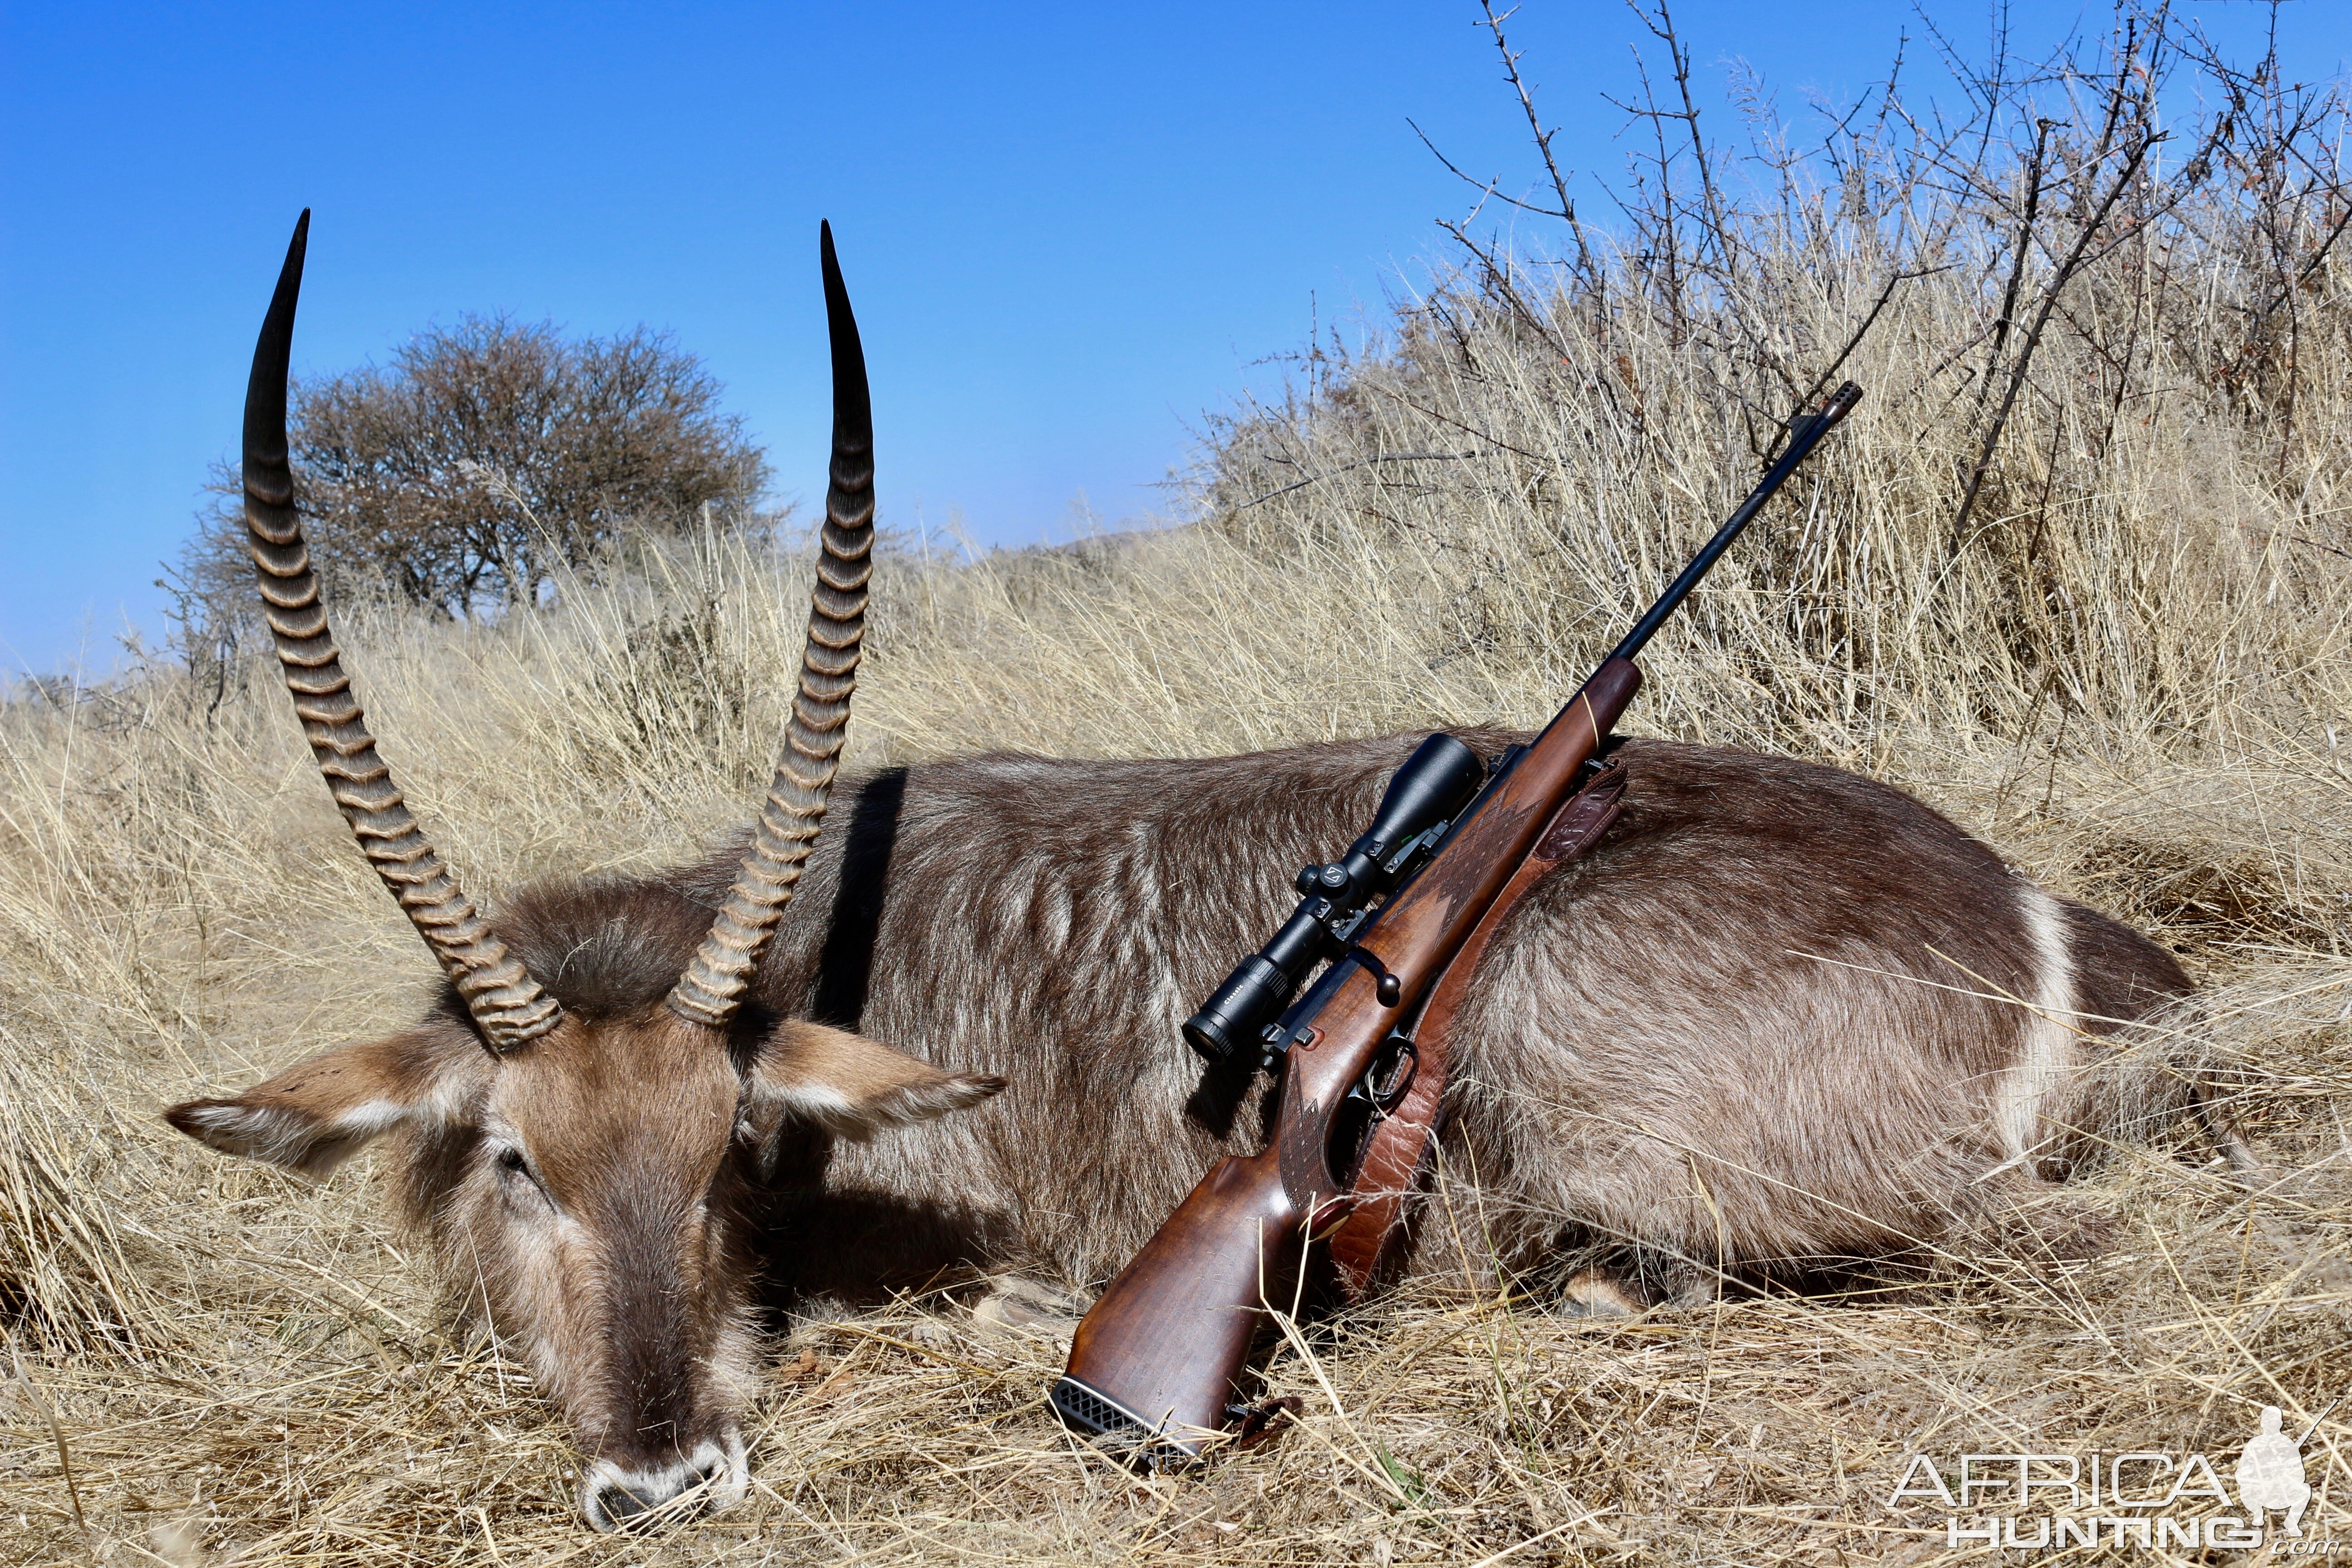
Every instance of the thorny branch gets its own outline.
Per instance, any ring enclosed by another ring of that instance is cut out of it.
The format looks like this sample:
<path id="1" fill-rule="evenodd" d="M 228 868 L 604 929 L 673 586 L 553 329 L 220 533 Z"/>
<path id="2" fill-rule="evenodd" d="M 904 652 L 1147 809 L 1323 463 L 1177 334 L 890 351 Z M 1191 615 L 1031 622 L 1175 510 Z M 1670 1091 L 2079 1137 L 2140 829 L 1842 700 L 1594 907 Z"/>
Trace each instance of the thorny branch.
<path id="1" fill-rule="evenodd" d="M 1952 527 L 1952 548 L 1957 552 L 1965 542 L 1964 531 L 2021 389 L 2025 384 L 2032 356 L 2063 289 L 2077 273 L 2092 238 L 2100 232 L 2109 212 L 2129 186 L 2151 146 L 2163 138 L 2159 135 L 2145 137 L 2132 146 L 2126 163 L 2090 219 L 2084 224 L 2074 247 L 2048 283 L 2033 324 L 2021 345 L 2000 405 L 1994 415 L 1970 473 Z"/>
<path id="2" fill-rule="evenodd" d="M 1480 0 L 1485 24 L 1492 34 L 1507 79 L 1517 96 L 1535 143 L 1560 205 L 1555 215 L 1567 224 L 1578 252 L 1577 271 L 1598 302 L 1603 296 L 1601 275 L 1592 261 L 1565 176 L 1553 155 L 1551 143 L 1559 130 L 1544 131 L 1528 88 L 1517 66 L 1521 57 L 1511 49 L 1502 26 L 1517 8 L 1497 16 L 1489 0 Z"/>
<path id="3" fill-rule="evenodd" d="M 1556 205 L 1500 196 L 1513 206 L 1568 222 L 1577 247 L 1572 296 L 1532 299 L 1514 279 L 1514 262 L 1456 222 L 1443 225 L 1510 315 L 1559 347 L 1563 363 L 1610 360 L 1615 310 L 1631 302 L 1656 310 L 1677 338 L 1723 341 L 1802 407 L 1887 318 L 1900 282 L 1984 260 L 1970 237 L 1992 211 L 2008 235 L 1978 365 L 1951 388 L 1973 401 L 1976 434 L 1959 479 L 1951 539 L 1962 539 L 2054 320 L 2077 338 L 2107 331 L 2106 316 L 2057 315 L 2061 299 L 2115 251 L 2136 243 L 2155 268 L 2174 264 L 2161 229 L 2221 166 L 2258 195 L 2258 226 L 2277 255 L 2278 286 L 2250 309 L 2221 373 L 2238 384 L 2292 366 L 2295 298 L 2325 272 L 2352 216 L 2327 128 L 2343 126 L 2341 96 L 2283 86 L 2275 52 L 2250 69 L 2231 67 L 2171 17 L 2168 0 L 2145 10 L 2119 4 L 2106 45 L 2068 40 L 2037 59 L 2011 53 L 2007 4 L 1995 7 L 1990 57 L 1979 67 L 1931 22 L 1924 31 L 1964 91 L 1966 111 L 1955 120 L 1913 112 L 1895 90 L 1899 69 L 1854 105 L 1822 107 L 1831 129 L 1813 155 L 1781 155 L 1763 127 L 1758 161 L 1780 178 L 1759 199 L 1735 197 L 1717 177 L 1721 160 L 1703 132 L 1689 51 L 1665 0 L 1627 0 L 1663 57 L 1661 82 L 1636 49 L 1637 100 L 1607 100 L 1651 129 L 1619 201 L 1639 242 L 1607 271 L 1625 276 L 1606 287 L 1562 170 L 1505 26 L 1517 13 L 1481 0 L 1479 23 L 1491 33 Z M 1891 259 L 1875 299 L 1854 300 L 1853 326 L 1810 354 L 1790 341 L 1781 279 L 1757 259 L 1779 243 L 1829 236 L 1836 215 L 1805 188 L 1814 168 L 1835 174 L 1838 203 L 1876 231 Z M 2225 89 L 2192 153 L 2170 171 L 2151 173 L 2158 96 L 2178 60 L 2195 65 Z M 2143 306 L 2121 312 L 2116 344 L 2092 347 L 2119 387 L 2127 378 Z M 1592 352 L 1574 352 L 1559 329 L 1565 304 L 1593 331 Z M 1499 181 L 1474 181 L 1423 136 L 1433 155 L 1486 197 L 1499 196 Z M 1958 360 L 1948 354 L 1919 382 L 1917 391 L 1950 375 Z M 2291 411 L 2295 374 L 2281 382 L 2282 407 Z M 1751 120 L 1765 114 L 1759 89 L 1749 89 Z M 1776 396 L 1766 417 L 1778 428 L 1785 415 Z M 1757 398 L 1737 384 L 1729 390 L 1752 410 Z"/>

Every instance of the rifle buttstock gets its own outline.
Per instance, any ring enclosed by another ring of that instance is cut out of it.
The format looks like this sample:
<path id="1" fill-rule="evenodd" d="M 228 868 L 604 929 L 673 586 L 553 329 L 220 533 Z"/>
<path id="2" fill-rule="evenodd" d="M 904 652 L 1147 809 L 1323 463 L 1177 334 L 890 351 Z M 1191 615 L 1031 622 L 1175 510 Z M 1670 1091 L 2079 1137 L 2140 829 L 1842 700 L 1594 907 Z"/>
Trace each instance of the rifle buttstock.
<path id="1" fill-rule="evenodd" d="M 1288 1197 L 1273 1151 L 1253 1157 L 1223 1159 L 1094 1304 L 1076 1332 L 1066 1374 L 1052 1390 L 1052 1404 L 1066 1424 L 1163 1469 L 1189 1465 L 1225 1435 L 1249 1352 L 1273 1306 L 1288 1307 L 1302 1252 L 1301 1217 Z"/>

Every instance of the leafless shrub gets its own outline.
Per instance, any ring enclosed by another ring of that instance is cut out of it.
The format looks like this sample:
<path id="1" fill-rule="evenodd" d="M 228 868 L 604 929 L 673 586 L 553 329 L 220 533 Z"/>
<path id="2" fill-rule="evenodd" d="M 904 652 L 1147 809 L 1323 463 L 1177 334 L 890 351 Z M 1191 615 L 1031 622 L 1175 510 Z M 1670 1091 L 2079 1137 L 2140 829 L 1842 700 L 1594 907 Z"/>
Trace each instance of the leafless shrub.
<path id="1" fill-rule="evenodd" d="M 1558 650 L 1573 668 L 1652 595 L 1776 446 L 1784 419 L 1843 375 L 1866 384 L 1861 437 L 1841 440 L 1815 469 L 1801 521 L 1757 533 L 1670 637 L 1734 658 L 1785 737 L 1880 726 L 1895 713 L 2012 734 L 2070 711 L 2198 737 L 2248 703 L 2244 637 L 2280 599 L 2327 598 L 2346 560 L 2349 433 L 2333 424 L 2352 346 L 2337 247 L 2352 211 L 2337 154 L 2347 120 L 2338 88 L 2292 86 L 2278 58 L 2234 67 L 2164 11 L 2117 10 L 2110 29 L 2042 61 L 1971 67 L 1935 34 L 1965 92 L 1950 115 L 1908 100 L 1899 68 L 1861 104 L 1822 110 L 1803 140 L 1750 91 L 1742 147 L 1702 137 L 1685 48 L 1664 4 L 1645 5 L 1660 67 L 1624 104 L 1637 151 L 1618 195 L 1626 222 L 1612 238 L 1577 217 L 1498 18 L 1487 16 L 1544 164 L 1545 201 L 1516 201 L 1517 247 L 1454 223 L 1456 255 L 1366 351 L 1318 350 L 1314 379 L 1283 404 L 1246 406 L 1218 425 L 1199 494 L 1213 527 L 1269 558 L 1381 556 L 1382 577 L 1442 584 L 1454 634 L 1443 658 Z M 1570 252 L 1557 262 L 1530 250 L 1527 213 L 1560 220 Z M 2186 602 L 2234 605 L 2187 643 Z M 2263 704 L 2294 701 L 2300 680 L 2261 681 Z M 2194 101 L 2202 118 L 2170 125 L 2168 107 Z"/>

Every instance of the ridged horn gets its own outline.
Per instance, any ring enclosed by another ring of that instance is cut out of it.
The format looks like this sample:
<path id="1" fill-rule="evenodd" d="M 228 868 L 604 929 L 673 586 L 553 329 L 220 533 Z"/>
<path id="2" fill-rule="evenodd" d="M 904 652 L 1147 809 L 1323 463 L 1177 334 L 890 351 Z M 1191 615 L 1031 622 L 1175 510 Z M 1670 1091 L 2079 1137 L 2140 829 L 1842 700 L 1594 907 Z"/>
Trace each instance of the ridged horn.
<path id="1" fill-rule="evenodd" d="M 780 762 L 745 858 L 708 935 L 667 1000 L 686 1019 L 720 1029 L 728 1025 L 793 891 L 817 836 L 837 767 L 860 656 L 873 545 L 872 420 L 862 347 L 827 225 L 821 226 L 821 256 L 834 374 L 834 431 L 825 516 L 800 681 Z"/>
<path id="2" fill-rule="evenodd" d="M 255 353 L 246 401 L 242 463 L 245 515 L 263 609 L 299 719 L 328 787 L 365 855 L 459 991 L 495 1054 L 512 1050 L 556 1027 L 562 1012 L 493 932 L 440 860 L 394 785 L 341 667 L 293 500 L 286 425 L 287 384 L 291 341 L 310 216 L 307 208 L 297 224 Z"/>

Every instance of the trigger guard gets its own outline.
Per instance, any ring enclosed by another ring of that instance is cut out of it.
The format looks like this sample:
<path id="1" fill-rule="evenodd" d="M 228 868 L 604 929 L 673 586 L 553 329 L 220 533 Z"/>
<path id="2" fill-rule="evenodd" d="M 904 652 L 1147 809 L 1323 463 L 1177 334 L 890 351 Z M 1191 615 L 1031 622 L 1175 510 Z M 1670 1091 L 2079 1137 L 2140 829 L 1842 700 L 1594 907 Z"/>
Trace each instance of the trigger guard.
<path id="1" fill-rule="evenodd" d="M 1365 1094 L 1379 1113 L 1385 1116 L 1402 1100 L 1417 1077 L 1419 1068 L 1419 1055 L 1414 1041 L 1401 1036 L 1392 1036 L 1398 1048 L 1388 1083 L 1384 1085 L 1376 1081 L 1379 1069 L 1377 1064 L 1367 1073 L 1362 1084 Z"/>

